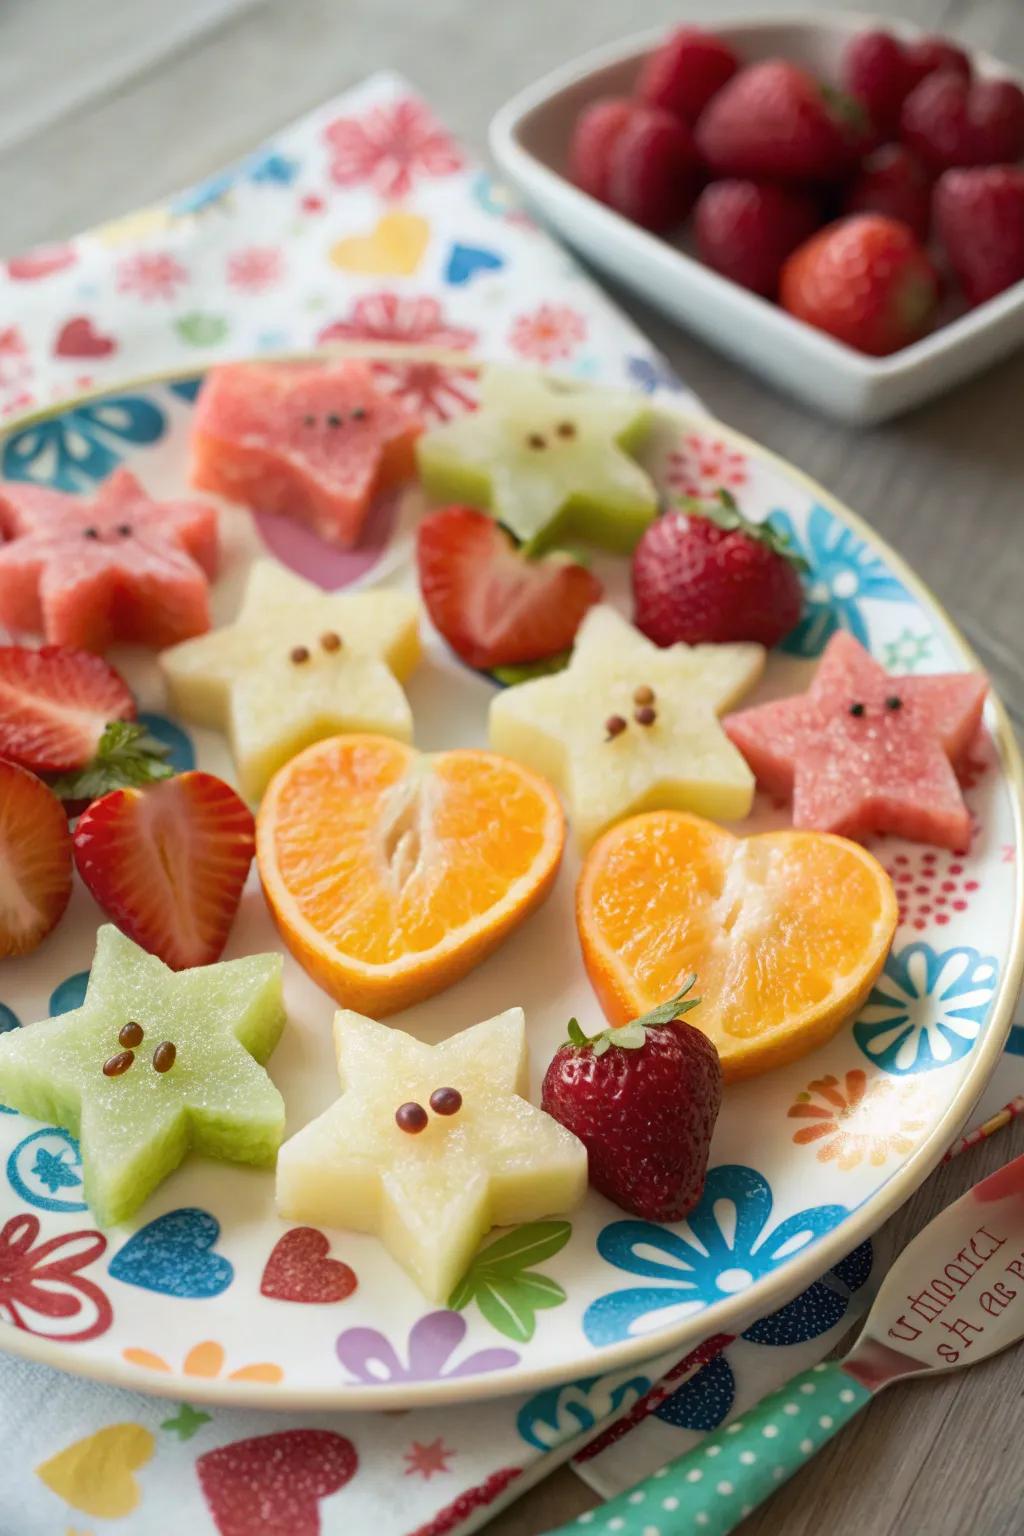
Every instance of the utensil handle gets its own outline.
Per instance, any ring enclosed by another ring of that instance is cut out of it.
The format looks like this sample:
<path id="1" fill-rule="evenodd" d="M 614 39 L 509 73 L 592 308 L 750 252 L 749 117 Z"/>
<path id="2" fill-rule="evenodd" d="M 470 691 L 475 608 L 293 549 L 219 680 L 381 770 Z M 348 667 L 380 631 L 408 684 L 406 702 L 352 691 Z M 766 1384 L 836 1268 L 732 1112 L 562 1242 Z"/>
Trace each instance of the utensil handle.
<path id="1" fill-rule="evenodd" d="M 825 1362 L 798 1376 L 735 1420 L 704 1439 L 698 1447 L 576 1521 L 551 1532 L 547 1536 L 578 1536 L 589 1527 L 623 1536 L 726 1536 L 860 1410 L 871 1398 L 870 1392 L 833 1362 Z"/>

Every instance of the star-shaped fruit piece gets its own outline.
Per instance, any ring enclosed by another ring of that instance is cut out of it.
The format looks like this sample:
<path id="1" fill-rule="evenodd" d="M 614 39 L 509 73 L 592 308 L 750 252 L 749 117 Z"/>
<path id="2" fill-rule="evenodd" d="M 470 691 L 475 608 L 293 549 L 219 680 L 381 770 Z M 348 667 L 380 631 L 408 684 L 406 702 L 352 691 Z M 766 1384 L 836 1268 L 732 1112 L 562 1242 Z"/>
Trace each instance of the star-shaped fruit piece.
<path id="1" fill-rule="evenodd" d="M 122 468 L 103 482 L 92 499 L 19 482 L 0 481 L 0 623 L 10 630 L 40 632 L 52 643 L 100 652 L 117 641 L 160 648 L 209 629 L 209 580 L 215 574 L 218 560 L 217 518 L 212 506 L 194 501 L 152 499 L 134 475 Z"/>
<path id="2" fill-rule="evenodd" d="M 423 484 L 434 499 L 483 506 L 533 552 L 566 541 L 581 540 L 628 553 L 657 513 L 657 495 L 651 479 L 630 454 L 642 444 L 651 422 L 650 408 L 642 398 L 625 392 L 565 387 L 527 370 L 492 367 L 482 378 L 479 410 L 426 433 L 417 442 L 417 456 Z"/>
<path id="3" fill-rule="evenodd" d="M 0 1036 L 0 1101 L 35 1118 L 64 1127 L 80 1140 L 85 1197 L 100 1225 L 126 1220 L 191 1151 L 217 1159 L 271 1165 L 284 1132 L 284 1103 L 263 1065 L 275 1048 L 284 1026 L 281 956 L 266 953 L 174 973 L 111 925 L 100 927 L 85 999 L 79 1008 Z"/>
<path id="4" fill-rule="evenodd" d="M 971 820 L 954 771 L 979 727 L 988 682 L 982 674 L 895 676 L 888 674 L 852 635 L 840 630 L 830 640 L 808 693 L 773 701 L 732 715 L 723 723 L 767 790 L 792 799 L 793 826 L 837 833 L 860 839 L 883 832 L 952 849 L 965 848 L 971 836 Z"/>
<path id="5" fill-rule="evenodd" d="M 399 399 L 377 389 L 369 363 L 355 358 L 328 365 L 228 364 L 210 370 L 199 397 L 194 418 L 194 483 L 257 510 L 291 517 L 311 527 L 322 538 L 345 549 L 355 544 L 374 497 L 414 473 L 413 444 L 422 424 Z"/>
<path id="6" fill-rule="evenodd" d="M 754 643 L 655 646 L 607 604 L 590 609 L 579 631 L 569 667 L 562 673 L 525 682 L 496 695 L 490 707 L 490 738 L 493 748 L 548 777 L 564 794 L 579 844 L 585 849 L 607 826 L 638 811 L 682 808 L 721 820 L 740 819 L 751 811 L 754 777 L 716 718 L 756 682 L 764 667 L 765 649 Z"/>
<path id="7" fill-rule="evenodd" d="M 343 1093 L 333 1105 L 284 1144 L 278 1158 L 277 1202 L 286 1219 L 375 1233 L 433 1302 L 444 1303 L 490 1227 L 525 1222 L 570 1209 L 582 1200 L 587 1184 L 587 1154 L 576 1137 L 526 1099 L 528 1061 L 523 1010 L 514 1008 L 432 1046 L 359 1014 L 342 1010 L 335 1017 L 334 1038 Z"/>
<path id="8" fill-rule="evenodd" d="M 160 659 L 175 709 L 194 722 L 228 733 L 243 793 L 257 800 L 276 770 L 304 747 L 332 735 L 355 732 L 378 734 L 409 742 L 412 734 L 412 713 L 399 681 L 406 678 L 419 660 L 418 603 L 413 594 L 384 590 L 329 594 L 271 561 L 257 561 L 252 568 L 241 609 L 234 623 L 164 652 Z"/>

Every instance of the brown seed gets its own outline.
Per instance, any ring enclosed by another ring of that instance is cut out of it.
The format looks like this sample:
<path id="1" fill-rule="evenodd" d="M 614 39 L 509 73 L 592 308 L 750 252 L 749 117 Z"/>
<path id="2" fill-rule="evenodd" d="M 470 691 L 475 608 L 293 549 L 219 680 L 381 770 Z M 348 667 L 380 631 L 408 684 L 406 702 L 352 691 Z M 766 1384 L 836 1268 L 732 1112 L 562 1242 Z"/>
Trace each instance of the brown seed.
<path id="1" fill-rule="evenodd" d="M 316 423 L 316 417 L 312 414 L 306 414 L 303 418 L 303 424 L 307 427 L 313 427 Z"/>
<path id="2" fill-rule="evenodd" d="M 899 696 L 893 695 L 886 698 L 886 708 L 891 711 L 898 711 L 902 706 L 902 701 Z"/>
<path id="3" fill-rule="evenodd" d="M 534 432 L 528 435 L 526 441 L 529 447 L 536 450 L 544 449 L 547 445 L 546 439 L 542 434 Z"/>
<path id="4" fill-rule="evenodd" d="M 141 1044 L 144 1037 L 143 1027 L 137 1021 L 128 1021 L 120 1030 L 118 1036 L 119 1043 L 124 1047 L 133 1048 Z"/>
<path id="5" fill-rule="evenodd" d="M 342 645 L 341 637 L 335 632 L 329 631 L 324 633 L 320 637 L 320 645 L 325 652 L 334 653 L 338 651 Z"/>
<path id="6" fill-rule="evenodd" d="M 99 537 L 99 530 L 95 527 L 90 525 L 83 529 L 83 536 L 92 540 L 97 540 Z"/>
<path id="7" fill-rule="evenodd" d="M 357 421 L 366 419 L 370 412 L 364 407 L 358 406 L 352 409 L 351 415 L 352 419 Z"/>
<path id="8" fill-rule="evenodd" d="M 627 721 L 620 715 L 615 714 L 608 717 L 605 722 L 604 726 L 606 733 L 606 739 L 613 739 L 627 729 Z"/>
<path id="9" fill-rule="evenodd" d="M 634 718 L 639 725 L 647 727 L 653 725 L 657 717 L 655 709 L 649 705 L 644 705 L 637 708 L 634 712 Z"/>
<path id="10" fill-rule="evenodd" d="M 556 429 L 557 434 L 560 438 L 567 439 L 575 438 L 577 428 L 572 421 L 564 421 L 559 423 Z"/>
<path id="11" fill-rule="evenodd" d="M 653 689 L 647 685 L 641 685 L 634 690 L 633 696 L 633 700 L 636 705 L 652 705 L 655 701 L 655 694 Z"/>
<path id="12" fill-rule="evenodd" d="M 338 414 L 333 412 L 327 414 L 326 421 L 328 426 L 334 428 L 338 427 L 342 425 L 342 417 Z"/>
<path id="13" fill-rule="evenodd" d="M 176 1059 L 176 1045 L 170 1041 L 163 1041 L 155 1049 L 152 1059 L 152 1065 L 157 1072 L 163 1074 L 170 1070 Z"/>
<path id="14" fill-rule="evenodd" d="M 122 537 L 127 537 L 131 536 L 133 530 L 131 525 L 127 523 L 122 523 L 117 526 L 117 534 Z"/>
<path id="15" fill-rule="evenodd" d="M 423 1106 L 413 1100 L 400 1105 L 396 1111 L 395 1116 L 396 1123 L 400 1129 L 410 1134 L 419 1134 L 428 1125 L 428 1115 Z"/>
<path id="16" fill-rule="evenodd" d="M 462 1106 L 462 1095 L 457 1089 L 450 1087 L 440 1087 L 432 1092 L 429 1101 L 430 1107 L 437 1115 L 448 1116 L 456 1114 Z"/>
<path id="17" fill-rule="evenodd" d="M 135 1059 L 133 1050 L 125 1050 L 110 1057 L 104 1062 L 102 1070 L 104 1075 L 108 1077 L 115 1077 L 123 1074 L 129 1069 Z"/>
<path id="18" fill-rule="evenodd" d="M 293 648 L 290 652 L 290 659 L 293 664 L 302 664 L 308 661 L 310 657 L 310 652 L 308 648 L 300 645 Z"/>

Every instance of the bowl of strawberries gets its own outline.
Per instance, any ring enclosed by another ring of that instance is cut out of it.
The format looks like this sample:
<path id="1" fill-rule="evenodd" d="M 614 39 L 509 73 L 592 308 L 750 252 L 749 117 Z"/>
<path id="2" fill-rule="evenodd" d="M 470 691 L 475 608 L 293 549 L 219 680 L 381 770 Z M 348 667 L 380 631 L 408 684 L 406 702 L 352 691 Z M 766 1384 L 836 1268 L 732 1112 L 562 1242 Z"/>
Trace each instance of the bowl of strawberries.
<path id="1" fill-rule="evenodd" d="M 885 17 L 848 14 L 734 21 L 630 39 L 564 67 L 517 95 L 494 117 L 490 140 L 497 159 L 537 212 L 589 260 L 723 352 L 808 404 L 841 420 L 863 424 L 885 420 L 956 384 L 1024 342 L 1024 81 L 992 57 Z"/>

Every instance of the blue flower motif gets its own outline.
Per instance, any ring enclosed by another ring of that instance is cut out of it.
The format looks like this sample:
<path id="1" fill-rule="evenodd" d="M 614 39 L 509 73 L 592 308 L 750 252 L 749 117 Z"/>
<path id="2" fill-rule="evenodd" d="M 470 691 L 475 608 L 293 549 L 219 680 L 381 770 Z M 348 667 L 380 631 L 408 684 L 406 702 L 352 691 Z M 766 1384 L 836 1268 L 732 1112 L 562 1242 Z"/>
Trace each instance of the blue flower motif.
<path id="1" fill-rule="evenodd" d="M 652 1384 L 644 1374 L 627 1374 L 617 1376 L 595 1376 L 540 1391 L 528 1400 L 520 1410 L 516 1421 L 519 1434 L 526 1442 L 542 1451 L 553 1449 L 616 1414 L 630 1404 L 642 1398 Z"/>
<path id="2" fill-rule="evenodd" d="M 877 1066 L 890 1073 L 901 1076 L 930 1071 L 957 1062 L 970 1052 L 978 1038 L 996 989 L 999 968 L 996 958 L 965 945 L 938 952 L 925 942 L 914 942 L 888 957 L 881 976 L 854 1025 L 854 1038 L 861 1051 Z"/>
<path id="3" fill-rule="evenodd" d="M 58 984 L 51 994 L 49 1001 L 49 1013 L 51 1017 L 71 1011 L 81 1006 L 85 998 L 90 972 L 86 970 L 71 975 Z"/>
<path id="4" fill-rule="evenodd" d="M 138 716 L 139 723 L 145 726 L 147 731 L 168 749 L 167 763 L 178 774 L 196 768 L 195 750 L 191 738 L 182 727 L 164 715 L 151 712 L 140 712 Z"/>
<path id="5" fill-rule="evenodd" d="M 23 1138 L 12 1150 L 6 1164 L 7 1178 L 16 1195 L 26 1203 L 42 1210 L 67 1213 L 86 1210 L 86 1202 L 79 1198 L 69 1198 L 58 1193 L 63 1190 L 81 1190 L 82 1182 L 79 1142 L 61 1127 L 44 1127 Z"/>
<path id="6" fill-rule="evenodd" d="M 176 380 L 167 386 L 171 393 L 188 402 L 193 402 L 197 397 L 204 381 L 204 375 L 198 375 L 190 378 Z"/>
<path id="7" fill-rule="evenodd" d="M 265 148 L 215 173 L 177 195 L 168 205 L 170 213 L 175 217 L 203 212 L 221 202 L 240 181 L 247 180 L 256 184 L 291 185 L 299 171 L 299 161 Z"/>
<path id="8" fill-rule="evenodd" d="M 770 1226 L 773 1201 L 769 1184 L 759 1172 L 741 1165 L 723 1165 L 709 1171 L 701 1203 L 678 1230 L 636 1220 L 615 1222 L 602 1230 L 597 1243 L 599 1254 L 616 1267 L 663 1283 L 608 1293 L 592 1303 L 584 1314 L 583 1327 L 588 1339 L 597 1346 L 657 1332 L 682 1319 L 697 1314 L 725 1296 L 741 1291 L 791 1258 L 845 1218 L 847 1208 L 837 1205 L 815 1207 L 792 1215 L 774 1227 Z"/>
<path id="9" fill-rule="evenodd" d="M 63 1149 L 55 1154 L 43 1146 L 37 1148 L 35 1161 L 31 1170 L 34 1177 L 54 1195 L 59 1189 L 79 1187 L 82 1183 L 81 1177 L 68 1162 L 69 1150 Z"/>
<path id="10" fill-rule="evenodd" d="M 139 396 L 112 396 L 68 410 L 54 417 L 28 426 L 8 437 L 2 453 L 2 476 L 71 493 L 83 490 L 104 479 L 120 462 L 122 444 L 151 444 L 162 438 L 166 417 L 150 399 Z"/>
<path id="11" fill-rule="evenodd" d="M 837 629 L 846 629 L 866 647 L 869 639 L 866 619 L 861 605 L 865 599 L 910 602 L 907 591 L 869 546 L 820 504 L 811 509 L 804 541 L 798 536 L 793 519 L 785 511 L 775 510 L 767 521 L 789 539 L 794 550 L 806 559 L 804 618 L 781 643 L 782 650 L 804 657 L 818 656 Z"/>
<path id="12" fill-rule="evenodd" d="M 657 355 L 650 356 L 631 356 L 626 359 L 627 373 L 636 386 L 645 393 L 652 394 L 661 389 L 679 393 L 684 389 L 683 382 L 678 375 L 663 358 Z"/>

